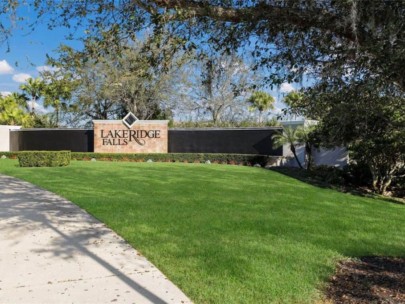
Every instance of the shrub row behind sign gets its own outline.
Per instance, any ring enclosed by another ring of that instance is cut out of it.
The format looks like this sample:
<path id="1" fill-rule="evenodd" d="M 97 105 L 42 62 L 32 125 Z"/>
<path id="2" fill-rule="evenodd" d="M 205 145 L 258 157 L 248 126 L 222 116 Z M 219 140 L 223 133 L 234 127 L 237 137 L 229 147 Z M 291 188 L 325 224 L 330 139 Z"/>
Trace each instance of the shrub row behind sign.
<path id="1" fill-rule="evenodd" d="M 141 153 L 137 154 L 127 153 L 88 153 L 72 152 L 72 159 L 77 160 L 89 160 L 93 159 L 107 161 L 122 161 L 145 162 L 149 160 L 156 162 L 174 162 L 197 163 L 204 163 L 209 160 L 212 163 L 244 165 L 250 165 L 259 164 L 262 166 L 269 164 L 275 164 L 279 158 L 270 156 L 262 155 L 233 154 L 213 153 Z"/>
<path id="2" fill-rule="evenodd" d="M 147 154 L 137 153 L 102 153 L 80 152 L 58 151 L 22 151 L 18 152 L 1 152 L 0 154 L 12 159 L 19 158 L 20 162 L 22 161 L 24 167 L 29 163 L 33 166 L 44 166 L 45 163 L 57 166 L 63 166 L 66 161 L 60 165 L 56 163 L 59 158 L 55 155 L 69 155 L 73 160 L 86 161 L 93 159 L 104 161 L 121 161 L 144 162 L 150 160 L 154 162 L 174 162 L 197 163 L 204 163 L 208 161 L 212 163 L 242 165 L 251 165 L 260 164 L 261 166 L 270 165 L 275 165 L 280 157 L 261 155 L 235 154 L 217 153 L 153 153 Z M 53 162 L 49 160 L 53 158 Z"/>

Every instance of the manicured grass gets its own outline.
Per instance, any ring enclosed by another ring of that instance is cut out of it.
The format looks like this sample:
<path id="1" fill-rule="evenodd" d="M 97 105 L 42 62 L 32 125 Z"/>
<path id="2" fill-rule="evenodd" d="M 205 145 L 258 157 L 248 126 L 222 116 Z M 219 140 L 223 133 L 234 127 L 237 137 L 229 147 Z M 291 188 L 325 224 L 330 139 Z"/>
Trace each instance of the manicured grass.
<path id="1" fill-rule="evenodd" d="M 336 261 L 342 258 L 371 255 L 405 256 L 405 206 L 380 200 L 355 196 L 312 186 L 275 172 L 257 168 L 225 165 L 105 162 L 73 162 L 69 167 L 51 168 L 19 168 L 16 161 L 0 159 L 0 172 L 24 179 L 61 195 L 78 204 L 117 232 L 156 265 L 196 303 L 311 303 L 320 298 L 325 282 L 333 272 Z"/>

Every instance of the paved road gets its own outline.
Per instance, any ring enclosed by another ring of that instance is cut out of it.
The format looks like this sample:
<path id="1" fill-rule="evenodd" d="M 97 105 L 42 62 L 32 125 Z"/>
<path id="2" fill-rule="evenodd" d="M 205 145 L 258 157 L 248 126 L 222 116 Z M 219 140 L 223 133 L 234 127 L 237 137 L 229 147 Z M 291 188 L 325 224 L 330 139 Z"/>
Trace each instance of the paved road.
<path id="1" fill-rule="evenodd" d="M 0 175 L 0 303 L 99 303 L 190 303 L 189 299 L 157 269 L 121 238 L 106 226 L 72 203 L 54 194 L 17 179 Z"/>

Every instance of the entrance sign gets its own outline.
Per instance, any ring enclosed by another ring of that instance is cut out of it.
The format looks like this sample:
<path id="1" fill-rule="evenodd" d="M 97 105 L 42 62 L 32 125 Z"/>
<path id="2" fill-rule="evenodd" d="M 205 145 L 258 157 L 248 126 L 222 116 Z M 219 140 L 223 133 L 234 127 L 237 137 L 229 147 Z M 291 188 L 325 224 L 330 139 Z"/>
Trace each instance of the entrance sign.
<path id="1" fill-rule="evenodd" d="M 128 113 L 123 120 L 93 120 L 94 128 L 94 152 L 99 153 L 168 153 L 168 120 L 138 120 L 132 113 Z"/>

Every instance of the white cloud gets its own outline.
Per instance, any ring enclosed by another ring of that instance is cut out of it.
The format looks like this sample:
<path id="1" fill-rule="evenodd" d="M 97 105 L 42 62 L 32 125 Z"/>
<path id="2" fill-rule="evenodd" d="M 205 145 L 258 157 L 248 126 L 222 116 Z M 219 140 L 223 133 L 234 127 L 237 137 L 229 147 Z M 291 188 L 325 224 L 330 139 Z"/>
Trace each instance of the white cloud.
<path id="1" fill-rule="evenodd" d="M 0 74 L 12 74 L 14 70 L 8 63 L 6 60 L 0 60 Z"/>
<path id="2" fill-rule="evenodd" d="M 45 109 L 43 105 L 39 104 L 38 102 L 34 102 L 31 100 L 27 102 L 30 110 L 32 109 L 32 106 L 34 106 L 34 110 L 36 113 L 43 114 L 49 113 L 49 109 Z"/>
<path id="3" fill-rule="evenodd" d="M 283 93 L 288 93 L 295 90 L 295 89 L 291 84 L 284 82 L 286 83 L 282 83 L 280 87 L 280 92 Z"/>
<path id="4" fill-rule="evenodd" d="M 0 96 L 5 97 L 11 95 L 12 93 L 8 91 L 1 91 L 0 94 Z"/>
<path id="5" fill-rule="evenodd" d="M 44 72 L 57 71 L 58 69 L 58 68 L 45 65 L 44 66 L 40 66 L 36 67 L 36 70 L 39 72 Z"/>
<path id="6" fill-rule="evenodd" d="M 29 74 L 25 73 L 21 73 L 13 75 L 12 79 L 16 82 L 21 83 L 23 83 L 27 81 L 27 79 L 31 78 L 33 77 Z"/>
<path id="7" fill-rule="evenodd" d="M 283 108 L 279 107 L 280 106 L 275 105 L 274 109 L 271 111 L 275 114 L 282 114 L 282 112 Z"/>

